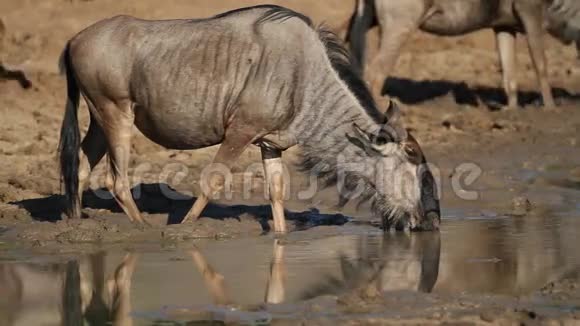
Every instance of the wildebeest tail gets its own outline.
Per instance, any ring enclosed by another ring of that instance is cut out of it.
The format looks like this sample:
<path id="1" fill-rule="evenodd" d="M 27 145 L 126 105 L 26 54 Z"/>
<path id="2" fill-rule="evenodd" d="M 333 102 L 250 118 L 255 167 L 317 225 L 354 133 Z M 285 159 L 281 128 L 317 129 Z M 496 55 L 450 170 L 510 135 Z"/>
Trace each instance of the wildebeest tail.
<path id="1" fill-rule="evenodd" d="M 580 42 L 580 2 L 577 0 L 553 0 L 548 6 L 546 10 L 546 17 L 548 25 L 548 29 L 551 34 L 567 44 L 574 42 Z"/>
<path id="2" fill-rule="evenodd" d="M 350 46 L 350 51 L 354 59 L 354 66 L 362 73 L 364 66 L 366 42 L 366 31 L 371 28 L 376 21 L 374 0 L 357 0 L 356 7 L 353 15 L 351 21 L 347 39 Z"/>
<path id="3" fill-rule="evenodd" d="M 67 101 L 60 134 L 59 150 L 59 155 L 61 175 L 62 182 L 64 186 L 67 206 L 67 214 L 70 218 L 79 216 L 80 210 L 78 196 L 79 179 L 78 178 L 79 163 L 80 135 L 77 112 L 79 104 L 80 91 L 77 85 L 71 61 L 69 44 L 67 44 L 61 57 L 60 64 L 61 69 L 66 73 L 67 87 Z"/>

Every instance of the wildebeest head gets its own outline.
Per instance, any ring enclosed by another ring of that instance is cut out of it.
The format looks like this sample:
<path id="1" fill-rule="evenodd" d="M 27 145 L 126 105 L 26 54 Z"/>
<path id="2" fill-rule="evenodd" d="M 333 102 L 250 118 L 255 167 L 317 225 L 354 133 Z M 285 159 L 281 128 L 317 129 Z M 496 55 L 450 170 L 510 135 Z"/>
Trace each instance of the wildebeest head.
<path id="1" fill-rule="evenodd" d="M 364 157 L 364 161 L 370 163 L 364 173 L 366 181 L 361 195 L 363 200 L 371 200 L 373 209 L 381 218 L 386 229 L 394 225 L 398 229 L 404 228 L 408 225 L 412 230 L 438 230 L 440 222 L 440 209 L 436 182 L 417 141 L 401 124 L 399 109 L 395 103 L 391 102 L 385 116 L 385 123 L 377 130 L 370 132 L 365 130 L 353 123 L 352 133 L 347 135 L 350 142 L 360 148 Z"/>

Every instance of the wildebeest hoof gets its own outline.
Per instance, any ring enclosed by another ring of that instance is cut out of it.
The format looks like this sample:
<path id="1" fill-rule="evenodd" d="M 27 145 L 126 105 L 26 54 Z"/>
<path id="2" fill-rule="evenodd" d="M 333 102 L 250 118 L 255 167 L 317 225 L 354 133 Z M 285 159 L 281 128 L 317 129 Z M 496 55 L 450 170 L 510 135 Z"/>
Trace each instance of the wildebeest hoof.
<path id="1" fill-rule="evenodd" d="M 142 222 L 138 221 L 133 221 L 133 226 L 134 224 L 135 228 L 141 231 L 149 230 L 153 228 L 153 227 L 154 226 L 144 219 L 143 220 Z"/>
<path id="2" fill-rule="evenodd" d="M 518 106 L 508 105 L 504 105 L 500 107 L 500 110 L 503 111 L 510 111 L 517 110 L 518 108 Z"/>
<path id="3" fill-rule="evenodd" d="M 494 101 L 488 101 L 490 102 L 486 102 L 485 104 L 491 112 L 492 111 L 508 111 L 517 110 L 519 107 L 516 105 L 507 105 Z"/>
<path id="4" fill-rule="evenodd" d="M 543 110 L 550 111 L 558 109 L 556 108 L 558 107 L 554 104 L 550 105 L 544 105 L 540 108 Z"/>

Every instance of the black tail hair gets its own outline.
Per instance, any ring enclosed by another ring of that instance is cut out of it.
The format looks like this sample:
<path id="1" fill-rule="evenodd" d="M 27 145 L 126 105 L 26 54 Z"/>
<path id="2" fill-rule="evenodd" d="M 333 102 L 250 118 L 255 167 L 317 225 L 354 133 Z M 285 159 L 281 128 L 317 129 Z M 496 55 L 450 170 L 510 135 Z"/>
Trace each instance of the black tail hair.
<path id="1" fill-rule="evenodd" d="M 81 285 L 79 267 L 79 263 L 76 261 L 69 261 L 66 265 L 66 271 L 62 296 L 63 314 L 62 325 L 66 326 L 83 325 L 83 315 L 80 289 Z"/>
<path id="2" fill-rule="evenodd" d="M 376 18 L 374 0 L 361 0 L 357 0 L 357 4 L 351 20 L 349 31 L 347 37 L 347 41 L 350 46 L 350 51 L 354 59 L 353 63 L 358 72 L 362 74 L 364 68 L 366 41 L 366 33 L 376 22 Z M 361 12 L 359 12 L 358 2 L 363 1 L 364 5 Z"/>
<path id="3" fill-rule="evenodd" d="M 70 56 L 70 47 L 68 43 L 62 55 L 60 65 L 66 71 L 67 87 L 67 103 L 61 129 L 59 147 L 61 178 L 64 185 L 67 208 L 67 215 L 70 217 L 79 217 L 80 211 L 78 194 L 79 182 L 78 174 L 79 168 L 79 151 L 81 143 L 77 112 L 78 111 L 80 91 L 75 78 Z"/>

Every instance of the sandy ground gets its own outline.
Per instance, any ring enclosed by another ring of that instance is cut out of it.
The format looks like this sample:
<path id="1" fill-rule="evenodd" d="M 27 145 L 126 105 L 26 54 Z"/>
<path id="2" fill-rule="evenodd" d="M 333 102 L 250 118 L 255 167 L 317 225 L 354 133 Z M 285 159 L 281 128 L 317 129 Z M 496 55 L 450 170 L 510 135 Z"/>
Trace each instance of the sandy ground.
<path id="1" fill-rule="evenodd" d="M 103 199 L 90 192 L 86 194 L 86 214 L 91 218 L 80 221 L 59 221 L 62 207 L 56 151 L 65 98 L 65 84 L 57 69 L 57 60 L 67 39 L 89 24 L 103 18 L 124 13 L 146 18 L 204 17 L 237 7 L 262 3 L 258 1 L 240 1 L 172 0 L 161 3 L 151 0 L 96 0 L 92 1 L 34 0 L 3 0 L 0 4 L 0 18 L 5 30 L 0 29 L 0 60 L 7 69 L 23 71 L 32 86 L 25 89 L 17 80 L 0 80 L 0 234 L 4 240 L 3 246 L 12 247 L 15 238 L 35 247 L 59 248 L 57 244 L 174 239 L 256 236 L 267 230 L 269 209 L 266 201 L 253 198 L 249 201 L 237 197 L 220 203 L 245 204 L 235 207 L 215 205 L 206 212 L 211 219 L 202 219 L 198 224 L 184 227 L 164 226 L 166 222 L 179 220 L 191 204 L 191 198 L 174 201 L 160 195 L 159 183 L 186 194 L 195 194 L 198 190 L 199 170 L 212 159 L 215 148 L 193 151 L 168 151 L 154 144 L 135 131 L 131 174 L 134 185 L 147 184 L 140 187 L 139 207 L 157 227 L 145 231 L 133 228 L 112 200 Z M 428 158 L 441 170 L 444 212 L 460 211 L 481 214 L 491 210 L 500 214 L 513 212 L 513 198 L 528 197 L 538 208 L 565 207 L 567 193 L 546 193 L 555 183 L 577 189 L 580 181 L 580 111 L 577 106 L 580 95 L 580 66 L 574 50 L 548 38 L 548 53 L 551 80 L 559 107 L 548 112 L 539 109 L 534 75 L 524 40 L 518 39 L 518 76 L 522 90 L 521 97 L 524 109 L 510 112 L 491 111 L 486 103 L 503 101 L 500 74 L 493 36 L 489 30 L 459 38 L 439 38 L 419 33 L 406 46 L 398 64 L 395 78 L 389 82 L 389 93 L 403 101 L 404 120 L 421 144 Z M 308 202 L 290 201 L 289 208 L 297 213 L 290 215 L 291 230 L 321 224 L 343 224 L 352 209 L 341 212 L 334 211 L 335 196 L 323 194 Z M 332 27 L 340 26 L 350 15 L 355 1 L 332 0 L 318 1 L 271 1 L 311 15 L 316 22 L 325 22 Z M 466 202 L 453 195 L 449 179 L 461 163 L 477 163 L 485 173 L 474 186 L 485 194 L 476 201 Z M 241 172 L 250 164 L 259 163 L 259 153 L 252 148 L 239 160 L 236 169 Z M 500 313 L 508 324 L 517 320 L 534 321 L 526 311 Z M 525 180 L 516 176 L 522 171 L 555 172 L 553 180 L 544 176 Z M 101 188 L 105 167 L 100 165 L 90 183 L 93 189 Z M 253 186 L 257 197 L 263 192 L 260 171 Z M 328 214 L 299 213 L 315 206 Z M 370 34 L 371 55 L 375 49 L 376 30 Z M 84 103 L 80 110 L 84 127 L 87 117 Z M 455 317 L 451 321 L 471 323 L 475 320 Z M 184 168 L 188 171 L 184 178 L 175 174 Z M 286 156 L 286 161 L 292 163 L 294 150 Z M 488 320 L 476 313 L 479 322 Z M 296 184 L 302 183 L 303 179 L 296 177 Z M 576 301 L 580 296 L 572 291 Z"/>

